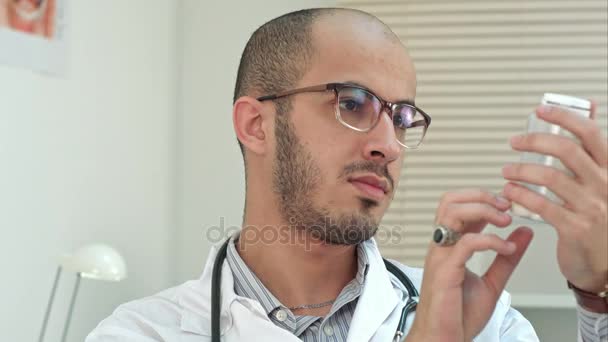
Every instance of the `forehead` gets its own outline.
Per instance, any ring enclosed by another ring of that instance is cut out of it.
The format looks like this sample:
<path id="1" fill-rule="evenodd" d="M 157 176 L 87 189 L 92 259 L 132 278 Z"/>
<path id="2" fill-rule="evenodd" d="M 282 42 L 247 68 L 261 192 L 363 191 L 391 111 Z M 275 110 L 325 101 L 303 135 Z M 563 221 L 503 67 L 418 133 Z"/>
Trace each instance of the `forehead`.
<path id="1" fill-rule="evenodd" d="M 309 69 L 302 79 L 300 85 L 310 85 L 334 82 L 352 81 L 361 84 L 375 92 L 380 96 L 389 101 L 413 100 L 416 92 L 416 79 L 414 67 L 410 57 L 402 44 L 380 23 L 369 18 L 349 15 L 334 15 L 321 18 L 313 26 L 313 41 L 315 53 Z"/>

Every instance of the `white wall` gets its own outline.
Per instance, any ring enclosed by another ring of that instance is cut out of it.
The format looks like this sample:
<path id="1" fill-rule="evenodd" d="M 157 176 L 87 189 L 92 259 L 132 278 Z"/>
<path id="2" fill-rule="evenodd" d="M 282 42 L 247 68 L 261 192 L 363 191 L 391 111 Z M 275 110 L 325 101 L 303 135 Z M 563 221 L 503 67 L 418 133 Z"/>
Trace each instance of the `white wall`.
<path id="1" fill-rule="evenodd" d="M 232 126 L 232 97 L 240 55 L 251 33 L 265 22 L 275 17 L 296 9 L 335 5 L 335 1 L 327 0 L 213 1 L 185 0 L 181 19 L 183 23 L 180 93 L 180 118 L 178 136 L 179 165 L 178 176 L 178 223 L 179 229 L 177 282 L 199 277 L 211 244 L 206 237 L 206 228 L 220 225 L 220 218 L 225 217 L 225 226 L 240 226 L 244 201 L 244 175 L 242 159 Z"/>
<path id="2" fill-rule="evenodd" d="M 170 285 L 174 229 L 172 211 L 175 108 L 175 45 L 176 6 L 174 1 L 113 0 L 109 1 L 71 1 L 69 64 L 69 74 L 64 78 L 47 77 L 24 69 L 0 66 L 0 232 L 0 258 L 1 280 L 0 333 L 2 341 L 33 341 L 37 339 L 59 255 L 88 242 L 105 242 L 114 246 L 123 253 L 130 269 L 129 279 L 122 283 L 82 282 L 70 336 L 70 341 L 82 341 L 87 333 L 120 302 L 155 292 Z M 63 275 L 46 341 L 58 340 L 74 280 L 73 275 Z"/>

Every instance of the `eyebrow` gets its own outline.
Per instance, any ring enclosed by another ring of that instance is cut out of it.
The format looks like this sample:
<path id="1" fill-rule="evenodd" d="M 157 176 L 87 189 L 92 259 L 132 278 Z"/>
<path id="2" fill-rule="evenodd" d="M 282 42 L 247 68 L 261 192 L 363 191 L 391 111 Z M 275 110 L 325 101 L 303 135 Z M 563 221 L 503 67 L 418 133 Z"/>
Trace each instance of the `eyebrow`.
<path id="1" fill-rule="evenodd" d="M 364 89 L 379 97 L 375 92 L 368 87 L 362 84 L 355 81 L 345 81 L 344 84 L 346 84 L 356 86 Z M 391 103 L 398 104 L 407 104 L 413 106 L 415 106 L 415 101 L 412 99 L 407 99 L 403 100 L 397 101 Z M 387 101 L 382 98 L 381 99 L 385 101 Z"/>

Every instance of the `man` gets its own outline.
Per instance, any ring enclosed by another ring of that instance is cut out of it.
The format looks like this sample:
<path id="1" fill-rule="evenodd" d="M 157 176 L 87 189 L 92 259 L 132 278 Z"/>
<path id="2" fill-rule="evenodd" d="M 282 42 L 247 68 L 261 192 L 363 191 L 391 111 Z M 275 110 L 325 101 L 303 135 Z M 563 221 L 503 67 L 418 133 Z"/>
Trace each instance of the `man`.
<path id="1" fill-rule="evenodd" d="M 395 192 L 405 151 L 420 144 L 431 118 L 414 105 L 416 82 L 414 67 L 404 47 L 391 30 L 372 15 L 352 10 L 316 9 L 290 13 L 266 23 L 252 35 L 241 58 L 234 98 L 233 126 L 242 149 L 246 168 L 246 201 L 242 232 L 228 240 L 225 261 L 219 260 L 220 289 L 219 332 L 223 341 L 255 340 L 266 341 L 392 341 L 409 294 L 404 285 L 387 271 L 372 237 Z M 509 296 L 502 289 L 531 241 L 532 230 L 521 226 L 505 240 L 482 231 L 488 223 L 504 228 L 512 222 L 507 212 L 513 200 L 536 212 L 555 227 L 559 234 L 558 259 L 565 278 L 594 305 L 579 309 L 583 336 L 592 340 L 607 332 L 596 327 L 606 321 L 605 315 L 591 312 L 606 309 L 599 294 L 606 284 L 607 266 L 606 159 L 608 150 L 596 124 L 562 111 L 538 112 L 549 121 L 559 123 L 582 138 L 582 147 L 554 136 L 528 136 L 513 145 L 515 149 L 554 154 L 575 172 L 577 179 L 538 166 L 516 165 L 504 168 L 504 178 L 546 185 L 568 202 L 562 208 L 510 182 L 504 189 L 505 198 L 480 190 L 465 190 L 444 195 L 439 204 L 436 219 L 438 244 L 432 241 L 423 271 L 397 265 L 422 292 L 416 314 L 407 316 L 406 341 L 538 341 L 531 324 L 509 305 Z M 218 253 L 213 248 L 201 278 L 145 299 L 123 304 L 88 336 L 87 341 L 209 341 L 212 334 L 212 269 Z M 498 255 L 486 274 L 480 277 L 468 271 L 464 265 L 474 252 L 493 249 Z"/>

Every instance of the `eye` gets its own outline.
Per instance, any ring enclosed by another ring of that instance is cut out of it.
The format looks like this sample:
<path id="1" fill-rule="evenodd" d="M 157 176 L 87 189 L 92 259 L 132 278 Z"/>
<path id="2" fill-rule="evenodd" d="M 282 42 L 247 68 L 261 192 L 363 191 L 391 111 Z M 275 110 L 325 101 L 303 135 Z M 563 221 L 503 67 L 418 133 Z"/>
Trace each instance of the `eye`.
<path id="1" fill-rule="evenodd" d="M 347 110 L 352 112 L 359 111 L 362 106 L 360 102 L 356 100 L 351 98 L 352 99 L 341 99 L 340 102 L 340 109 L 342 109 Z"/>
<path id="2" fill-rule="evenodd" d="M 402 116 L 401 115 L 397 113 L 397 115 L 394 115 L 393 118 L 393 122 L 394 126 L 399 128 L 403 128 L 403 125 L 404 121 Z"/>
<path id="3" fill-rule="evenodd" d="M 411 127 L 414 122 L 418 121 L 419 118 L 418 113 L 414 108 L 407 106 L 402 106 L 394 111 L 393 116 L 393 123 L 396 128 L 405 129 Z"/>
<path id="4" fill-rule="evenodd" d="M 397 128 L 404 129 L 408 128 L 411 124 L 412 120 L 412 117 L 410 113 L 406 111 L 399 111 L 394 113 L 393 118 L 393 125 Z"/>

